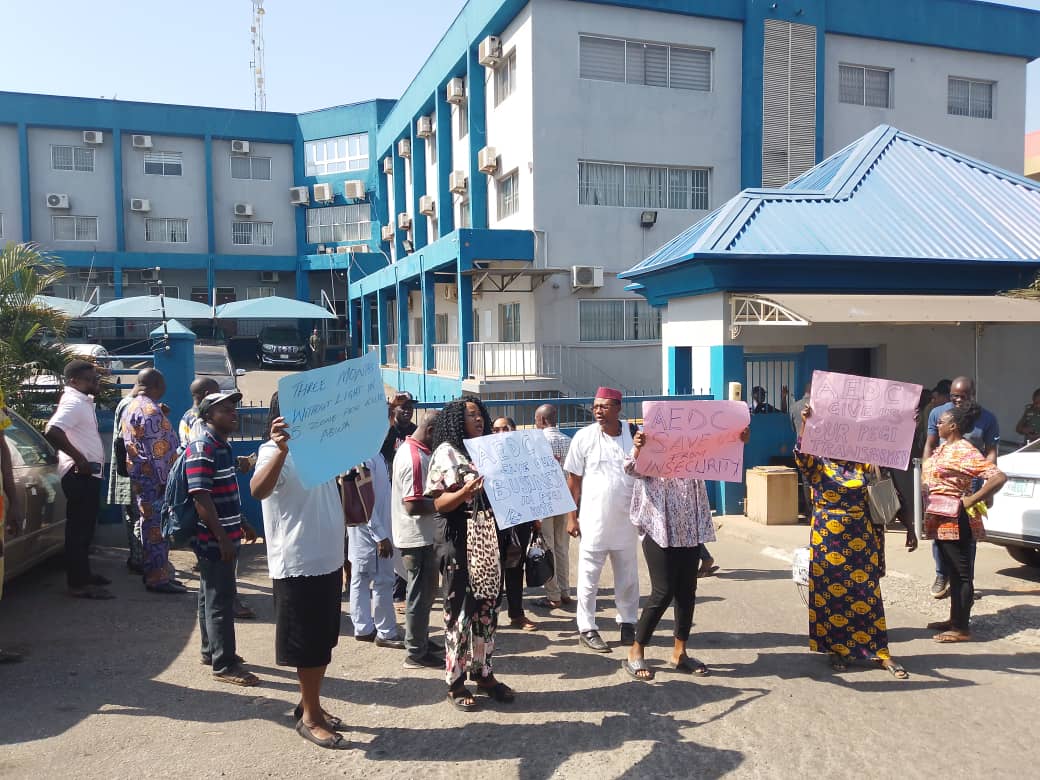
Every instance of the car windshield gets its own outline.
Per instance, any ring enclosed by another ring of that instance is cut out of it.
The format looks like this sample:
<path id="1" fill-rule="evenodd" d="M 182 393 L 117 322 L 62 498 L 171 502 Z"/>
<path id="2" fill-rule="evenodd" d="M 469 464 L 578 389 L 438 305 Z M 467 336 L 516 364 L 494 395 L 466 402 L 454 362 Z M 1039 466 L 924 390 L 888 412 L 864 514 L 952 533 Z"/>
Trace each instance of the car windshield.
<path id="1" fill-rule="evenodd" d="M 216 374 L 221 375 L 228 374 L 229 370 L 225 359 L 222 355 L 216 354 L 195 354 L 195 370 L 196 374 Z"/>
<path id="2" fill-rule="evenodd" d="M 295 344 L 300 340 L 297 332 L 289 329 L 273 329 L 265 331 L 262 335 L 262 340 L 269 343 L 284 344 Z"/>

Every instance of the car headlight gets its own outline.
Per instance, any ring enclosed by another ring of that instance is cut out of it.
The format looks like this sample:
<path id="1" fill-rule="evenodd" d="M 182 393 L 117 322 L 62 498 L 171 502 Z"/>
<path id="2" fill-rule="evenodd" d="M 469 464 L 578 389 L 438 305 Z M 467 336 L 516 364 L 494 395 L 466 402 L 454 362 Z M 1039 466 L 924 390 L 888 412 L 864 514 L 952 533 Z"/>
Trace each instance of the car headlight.
<path id="1" fill-rule="evenodd" d="M 268 344 L 264 343 L 266 344 L 262 344 L 262 350 L 266 352 L 273 352 L 277 349 L 274 345 Z"/>

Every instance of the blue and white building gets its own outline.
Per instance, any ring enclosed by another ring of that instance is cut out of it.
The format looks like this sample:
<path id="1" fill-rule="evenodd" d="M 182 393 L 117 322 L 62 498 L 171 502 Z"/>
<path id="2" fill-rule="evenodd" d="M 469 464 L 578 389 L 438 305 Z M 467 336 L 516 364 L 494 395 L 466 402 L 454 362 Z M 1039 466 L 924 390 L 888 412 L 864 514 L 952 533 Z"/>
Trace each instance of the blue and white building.
<path id="1" fill-rule="evenodd" d="M 662 299 L 638 294 L 616 277 L 744 189 L 782 186 L 880 124 L 892 125 L 1002 168 L 1022 170 L 1026 64 L 1040 54 L 1040 13 L 965 0 L 470 0 L 398 100 L 374 100 L 298 115 L 0 93 L 0 229 L 4 240 L 33 240 L 58 253 L 74 271 L 59 294 L 80 297 L 95 286 L 103 298 L 146 293 L 160 277 L 169 294 L 216 301 L 279 294 L 325 303 L 339 311 L 357 349 L 378 349 L 387 383 L 434 400 L 465 390 L 495 396 L 589 392 L 599 383 L 656 391 L 669 368 L 662 361 Z"/>

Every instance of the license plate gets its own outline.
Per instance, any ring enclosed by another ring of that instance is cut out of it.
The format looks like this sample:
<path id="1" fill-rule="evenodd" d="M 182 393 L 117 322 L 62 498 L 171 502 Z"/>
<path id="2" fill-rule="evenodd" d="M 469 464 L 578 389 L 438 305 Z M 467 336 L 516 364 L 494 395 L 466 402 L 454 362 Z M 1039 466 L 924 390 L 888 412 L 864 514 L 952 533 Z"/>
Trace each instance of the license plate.
<path id="1" fill-rule="evenodd" d="M 288 359 L 289 356 L 286 354 L 281 354 L 280 357 L 280 359 L 284 359 L 282 360 Z"/>
<path id="2" fill-rule="evenodd" d="M 1035 481 L 1028 479 L 1020 479 L 1011 478 L 1007 482 L 1001 492 L 1003 496 L 1014 497 L 1032 498 L 1034 494 Z"/>

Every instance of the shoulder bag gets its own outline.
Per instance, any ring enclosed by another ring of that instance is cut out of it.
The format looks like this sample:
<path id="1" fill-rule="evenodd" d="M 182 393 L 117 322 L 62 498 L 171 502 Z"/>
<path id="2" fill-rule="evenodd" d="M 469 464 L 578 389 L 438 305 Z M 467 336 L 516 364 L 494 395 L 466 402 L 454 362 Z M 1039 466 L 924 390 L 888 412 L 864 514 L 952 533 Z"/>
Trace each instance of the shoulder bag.
<path id="1" fill-rule="evenodd" d="M 371 471 L 364 465 L 360 465 L 337 477 L 345 525 L 351 527 L 365 525 L 370 521 L 375 501 L 375 495 Z"/>
<path id="2" fill-rule="evenodd" d="M 539 532 L 532 541 L 527 552 L 525 567 L 526 582 L 529 587 L 542 587 L 554 574 L 554 558 L 553 553 L 547 546 L 543 535 Z"/>
<path id="3" fill-rule="evenodd" d="M 898 493 L 893 480 L 888 476 L 883 476 L 878 466 L 871 466 L 871 472 L 874 478 L 867 484 L 867 496 L 868 506 L 872 521 L 875 525 L 884 526 L 896 517 L 901 506 Z"/>
<path id="4" fill-rule="evenodd" d="M 467 522 L 466 541 L 466 561 L 468 572 L 470 589 L 476 599 L 498 599 L 502 585 L 502 573 L 497 525 L 492 510 L 486 506 L 482 490 L 474 499 L 472 512 Z"/>

